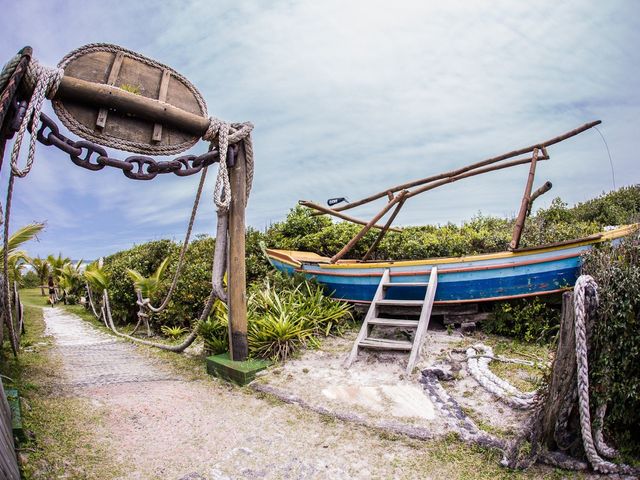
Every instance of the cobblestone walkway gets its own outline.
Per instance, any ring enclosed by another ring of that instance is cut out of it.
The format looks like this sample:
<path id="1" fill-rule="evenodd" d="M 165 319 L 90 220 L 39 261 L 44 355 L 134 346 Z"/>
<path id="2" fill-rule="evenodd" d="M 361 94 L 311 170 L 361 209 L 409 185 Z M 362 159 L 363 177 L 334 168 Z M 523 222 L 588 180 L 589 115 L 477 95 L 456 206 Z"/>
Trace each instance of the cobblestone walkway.
<path id="1" fill-rule="evenodd" d="M 134 345 L 120 341 L 112 336 L 100 331 L 78 317 L 59 308 L 44 308 L 44 316 L 47 327 L 46 333 L 55 337 L 58 348 L 63 357 L 65 372 L 71 385 L 75 387 L 83 387 L 136 382 L 145 382 L 177 379 L 164 369 L 159 362 L 153 362 L 137 353 Z"/>

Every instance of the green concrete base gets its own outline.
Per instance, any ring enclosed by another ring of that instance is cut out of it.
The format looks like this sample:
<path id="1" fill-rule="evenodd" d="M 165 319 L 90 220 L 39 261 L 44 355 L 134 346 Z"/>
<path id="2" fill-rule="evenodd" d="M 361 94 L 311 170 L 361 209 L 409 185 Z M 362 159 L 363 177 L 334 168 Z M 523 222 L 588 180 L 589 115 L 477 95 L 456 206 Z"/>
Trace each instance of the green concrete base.
<path id="1" fill-rule="evenodd" d="M 26 436 L 22 425 L 21 404 L 18 390 L 14 389 L 5 389 L 6 397 L 10 407 L 12 419 L 12 428 L 14 437 L 17 437 L 20 442 L 26 441 Z"/>
<path id="2" fill-rule="evenodd" d="M 256 373 L 268 367 L 272 363 L 265 360 L 250 359 L 246 361 L 234 361 L 230 359 L 228 353 L 207 357 L 206 362 L 207 373 L 214 376 L 233 382 L 241 386 L 246 385 L 255 379 Z"/>

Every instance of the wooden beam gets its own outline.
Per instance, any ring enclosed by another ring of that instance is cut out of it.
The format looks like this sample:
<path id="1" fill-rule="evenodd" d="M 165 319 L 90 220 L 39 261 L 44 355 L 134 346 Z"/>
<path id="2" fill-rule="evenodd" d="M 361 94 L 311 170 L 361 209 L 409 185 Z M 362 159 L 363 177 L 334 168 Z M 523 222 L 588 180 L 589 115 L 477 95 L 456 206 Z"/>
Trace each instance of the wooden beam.
<path id="1" fill-rule="evenodd" d="M 374 226 L 376 222 L 386 214 L 392 207 L 406 196 L 406 192 L 401 192 L 401 194 L 397 195 L 394 199 L 387 203 L 383 209 L 366 224 L 339 252 L 330 259 L 330 263 L 335 263 L 347 254 L 365 234 Z"/>
<path id="2" fill-rule="evenodd" d="M 124 52 L 121 51 L 116 53 L 113 64 L 111 66 L 110 72 L 107 81 L 107 85 L 115 85 L 117 79 L 124 59 Z M 106 125 L 106 121 L 108 114 L 108 108 L 102 106 L 99 110 L 96 122 L 96 127 L 100 129 L 104 129 Z"/>
<path id="3" fill-rule="evenodd" d="M 246 176 L 246 163 L 244 147 L 240 142 L 237 153 L 235 165 L 229 168 L 229 172 L 232 196 L 229 213 L 228 282 L 229 332 L 230 358 L 235 361 L 245 361 L 248 357 L 247 327 L 246 265 L 245 260 L 245 218 Z"/>
<path id="4" fill-rule="evenodd" d="M 343 214 L 332 209 L 315 203 L 310 201 L 300 200 L 298 203 L 301 205 L 311 209 L 317 210 L 323 214 L 328 214 L 356 224 L 367 225 L 367 222 L 363 220 Z M 372 226 L 372 228 L 382 229 L 385 227 L 377 224 Z M 390 231 L 400 232 L 401 230 L 397 228 L 389 228 Z"/>
<path id="5" fill-rule="evenodd" d="M 528 217 L 531 213 L 533 202 L 540 196 L 552 189 L 552 184 L 549 180 L 540 187 L 532 193 L 530 197 L 526 215 Z"/>
<path id="6" fill-rule="evenodd" d="M 383 238 L 384 237 L 404 204 L 404 198 L 397 203 L 396 207 L 389 218 L 382 230 L 379 232 L 378 236 L 367 252 L 365 254 L 362 259 L 362 261 L 366 261 L 372 254 L 376 249 Z"/>
<path id="7" fill-rule="evenodd" d="M 456 176 L 468 171 L 488 165 L 520 155 L 532 152 L 534 148 L 539 148 L 543 150 L 543 157 L 549 158 L 546 152 L 546 147 L 553 145 L 579 134 L 601 123 L 601 120 L 591 122 L 587 123 L 575 129 L 563 134 L 545 141 L 478 162 L 449 172 L 432 176 L 395 186 L 378 193 L 336 208 L 335 211 L 344 211 L 378 199 L 387 195 L 389 191 L 394 192 L 401 190 L 410 188 L 446 178 Z"/>
<path id="8" fill-rule="evenodd" d="M 134 94 L 113 86 L 95 83 L 64 75 L 54 98 L 77 103 L 85 103 L 93 105 L 99 108 L 104 107 L 112 108 L 119 112 L 132 114 L 161 124 L 174 126 L 184 131 L 201 137 L 206 131 L 209 125 L 209 120 L 205 117 L 188 112 L 172 105 L 139 95 Z"/>
<path id="9" fill-rule="evenodd" d="M 515 223 L 511 242 L 508 249 L 512 250 L 518 248 L 528 209 L 530 203 L 532 186 L 534 181 L 538 155 L 538 150 L 536 147 L 533 151 L 533 155 L 531 161 L 530 168 L 521 203 L 520 210 Z"/>
<path id="10" fill-rule="evenodd" d="M 515 166 L 530 163 L 533 158 L 522 158 L 524 159 L 515 160 L 510 162 L 504 163 L 470 171 L 451 177 L 446 178 L 439 181 L 428 184 L 412 191 L 407 195 L 407 199 L 419 194 L 436 188 L 442 185 L 455 182 L 456 181 L 474 176 Z M 549 159 L 548 158 L 540 157 L 537 161 Z"/>

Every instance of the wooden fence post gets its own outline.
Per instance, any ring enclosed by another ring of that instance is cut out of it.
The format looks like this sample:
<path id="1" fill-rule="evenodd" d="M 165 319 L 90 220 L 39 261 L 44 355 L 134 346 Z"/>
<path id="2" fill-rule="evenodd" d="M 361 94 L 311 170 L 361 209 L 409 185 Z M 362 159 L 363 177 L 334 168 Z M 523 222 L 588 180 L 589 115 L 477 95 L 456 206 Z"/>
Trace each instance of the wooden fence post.
<path id="1" fill-rule="evenodd" d="M 229 168 L 230 182 L 232 195 L 229 216 L 228 296 L 229 316 L 229 334 L 230 358 L 235 361 L 245 361 L 248 356 L 247 331 L 247 311 L 245 249 L 245 218 L 246 196 L 246 163 L 244 147 L 240 142 L 234 166 Z"/>

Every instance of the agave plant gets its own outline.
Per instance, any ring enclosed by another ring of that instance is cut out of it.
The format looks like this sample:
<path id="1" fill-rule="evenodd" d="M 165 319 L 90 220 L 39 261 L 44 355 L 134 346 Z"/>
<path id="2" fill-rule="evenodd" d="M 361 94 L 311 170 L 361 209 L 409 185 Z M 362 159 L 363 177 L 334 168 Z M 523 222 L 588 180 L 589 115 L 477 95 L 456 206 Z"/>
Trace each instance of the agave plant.
<path id="1" fill-rule="evenodd" d="M 171 338 L 175 340 L 188 331 L 185 327 L 179 326 L 173 326 L 163 325 L 161 328 L 161 332 L 166 336 Z"/>

